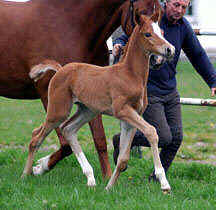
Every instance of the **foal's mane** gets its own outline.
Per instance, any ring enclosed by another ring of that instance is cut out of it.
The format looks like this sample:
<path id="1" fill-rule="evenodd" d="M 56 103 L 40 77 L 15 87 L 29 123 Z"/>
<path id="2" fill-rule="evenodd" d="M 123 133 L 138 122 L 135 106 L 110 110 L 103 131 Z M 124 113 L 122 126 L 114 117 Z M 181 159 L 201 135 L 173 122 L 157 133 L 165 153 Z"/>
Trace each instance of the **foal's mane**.
<path id="1" fill-rule="evenodd" d="M 122 52 L 120 53 L 122 53 L 120 59 L 119 63 L 120 62 L 122 62 L 125 58 L 127 54 L 128 50 L 129 51 L 132 44 L 131 41 L 137 34 L 138 32 L 139 34 L 139 27 L 140 27 L 137 23 L 135 27 L 136 28 L 134 28 L 132 33 L 128 40 L 127 44 L 122 48 Z"/>

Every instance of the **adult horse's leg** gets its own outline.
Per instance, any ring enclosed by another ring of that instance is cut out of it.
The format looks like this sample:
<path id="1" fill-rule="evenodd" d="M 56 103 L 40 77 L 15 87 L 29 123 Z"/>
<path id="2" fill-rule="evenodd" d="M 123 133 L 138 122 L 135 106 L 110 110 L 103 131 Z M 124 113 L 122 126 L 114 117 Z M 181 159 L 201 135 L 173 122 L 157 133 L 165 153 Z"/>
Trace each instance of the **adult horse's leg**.
<path id="1" fill-rule="evenodd" d="M 103 176 L 105 179 L 105 177 L 110 178 L 112 174 L 112 172 L 109 161 L 108 156 L 106 139 L 104 130 L 102 122 L 102 117 L 103 116 L 99 115 L 91 121 L 89 123 L 90 128 L 92 133 L 96 149 L 98 153 L 100 163 Z"/>
<path id="2" fill-rule="evenodd" d="M 95 146 L 98 153 L 100 163 L 102 172 L 104 178 L 110 178 L 112 174 L 112 172 L 109 161 L 108 156 L 107 147 L 106 138 L 103 125 L 102 122 L 102 117 L 103 116 L 99 115 L 98 116 L 89 122 L 89 124 L 94 141 Z M 96 53 L 93 57 L 93 61 L 92 59 L 91 63 L 101 66 L 105 66 L 109 65 L 109 56 L 108 49 L 106 44 L 103 45 L 105 46 L 99 46 L 101 47 L 98 53 Z"/>

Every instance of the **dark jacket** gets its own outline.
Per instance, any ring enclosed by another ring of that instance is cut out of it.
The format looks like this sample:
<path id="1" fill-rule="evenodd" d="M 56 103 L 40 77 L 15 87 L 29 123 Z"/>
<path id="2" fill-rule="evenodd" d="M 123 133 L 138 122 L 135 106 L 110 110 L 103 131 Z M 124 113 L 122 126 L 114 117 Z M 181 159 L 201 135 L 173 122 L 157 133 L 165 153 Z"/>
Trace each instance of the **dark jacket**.
<path id="1" fill-rule="evenodd" d="M 164 36 L 175 48 L 175 54 L 174 58 L 171 62 L 167 62 L 162 66 L 160 70 L 151 70 L 150 68 L 148 83 L 147 87 L 148 89 L 148 95 L 165 95 L 170 93 L 176 89 L 176 67 L 179 59 L 181 48 L 185 53 L 195 69 L 201 76 L 203 78 L 210 88 L 216 87 L 216 72 L 207 55 L 196 36 L 188 21 L 184 17 L 179 20 L 177 24 L 172 24 L 168 21 L 166 13 L 162 18 L 160 26 L 164 31 Z M 124 34 L 114 41 L 114 45 L 118 43 L 124 45 L 128 42 L 128 38 L 126 34 Z"/>

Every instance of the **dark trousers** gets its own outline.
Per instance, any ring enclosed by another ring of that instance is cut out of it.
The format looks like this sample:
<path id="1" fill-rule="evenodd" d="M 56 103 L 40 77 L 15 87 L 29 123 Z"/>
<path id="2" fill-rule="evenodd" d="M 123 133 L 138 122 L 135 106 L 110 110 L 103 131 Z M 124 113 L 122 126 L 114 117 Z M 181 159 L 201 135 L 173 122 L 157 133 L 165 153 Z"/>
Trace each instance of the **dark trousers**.
<path id="1" fill-rule="evenodd" d="M 154 96 L 150 95 L 148 98 L 148 105 L 143 115 L 143 117 L 145 120 L 156 128 L 159 138 L 159 147 L 162 148 L 160 154 L 161 162 L 166 172 L 171 164 L 181 144 L 183 137 L 182 121 L 181 116 L 181 112 L 180 97 L 177 91 L 175 91 L 170 94 L 163 96 Z M 132 143 L 132 147 L 135 146 L 149 146 L 149 142 L 141 131 L 137 130 L 134 139 Z"/>

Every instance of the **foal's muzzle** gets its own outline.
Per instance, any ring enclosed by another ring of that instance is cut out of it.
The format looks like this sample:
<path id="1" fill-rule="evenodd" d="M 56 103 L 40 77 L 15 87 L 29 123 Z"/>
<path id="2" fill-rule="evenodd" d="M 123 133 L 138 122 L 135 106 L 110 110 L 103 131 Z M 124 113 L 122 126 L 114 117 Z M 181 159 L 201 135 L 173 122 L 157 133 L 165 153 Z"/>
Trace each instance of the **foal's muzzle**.
<path id="1" fill-rule="evenodd" d="M 175 52 L 175 47 L 171 45 L 166 47 L 165 47 L 164 51 L 165 51 L 164 55 L 167 60 L 170 61 L 174 58 Z"/>
<path id="2" fill-rule="evenodd" d="M 150 57 L 150 69 L 156 70 L 160 69 L 162 65 L 166 62 L 166 58 L 163 56 L 152 54 Z"/>

